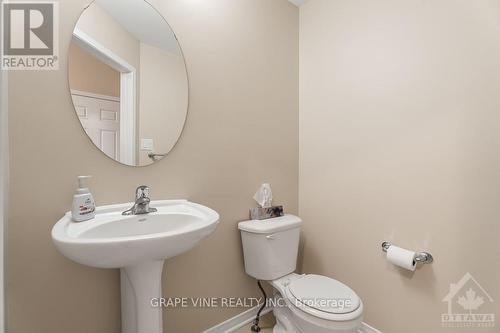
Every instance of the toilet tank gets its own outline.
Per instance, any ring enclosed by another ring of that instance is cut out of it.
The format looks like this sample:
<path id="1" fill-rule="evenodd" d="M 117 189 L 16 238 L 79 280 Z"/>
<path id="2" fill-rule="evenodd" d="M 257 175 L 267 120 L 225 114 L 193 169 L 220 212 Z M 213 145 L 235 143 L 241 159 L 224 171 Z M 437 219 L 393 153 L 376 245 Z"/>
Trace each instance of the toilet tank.
<path id="1" fill-rule="evenodd" d="M 242 239 L 245 268 L 247 274 L 259 280 L 271 281 L 289 274 L 295 271 L 300 237 L 300 227 L 302 222 L 299 217 L 291 215 L 285 215 L 285 216 L 258 221 L 252 220 L 240 222 L 238 226 L 240 230 Z"/>

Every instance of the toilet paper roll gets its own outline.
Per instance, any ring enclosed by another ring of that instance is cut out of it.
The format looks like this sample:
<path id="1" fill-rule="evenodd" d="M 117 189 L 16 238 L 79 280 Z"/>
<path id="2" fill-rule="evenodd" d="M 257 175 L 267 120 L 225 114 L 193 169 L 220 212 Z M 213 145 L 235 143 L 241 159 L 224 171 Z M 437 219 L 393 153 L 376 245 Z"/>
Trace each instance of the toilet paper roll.
<path id="1" fill-rule="evenodd" d="M 391 245 L 387 251 L 387 257 L 388 261 L 395 265 L 411 271 L 414 271 L 416 267 L 415 256 L 416 258 L 416 253 L 396 246 Z"/>

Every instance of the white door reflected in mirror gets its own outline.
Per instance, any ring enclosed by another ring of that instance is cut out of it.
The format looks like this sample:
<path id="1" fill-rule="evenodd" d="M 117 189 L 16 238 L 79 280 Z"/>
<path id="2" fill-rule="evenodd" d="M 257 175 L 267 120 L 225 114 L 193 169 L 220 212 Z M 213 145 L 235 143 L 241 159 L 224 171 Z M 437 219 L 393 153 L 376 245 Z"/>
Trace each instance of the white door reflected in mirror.
<path id="1" fill-rule="evenodd" d="M 83 12 L 75 27 L 69 53 L 69 82 L 75 110 L 85 132 L 93 143 L 107 156 L 123 164 L 134 166 L 145 166 L 160 160 L 170 152 L 177 142 L 182 132 L 186 120 L 188 104 L 188 81 L 185 63 L 182 52 L 174 33 L 162 15 L 145 0 L 95 0 Z"/>

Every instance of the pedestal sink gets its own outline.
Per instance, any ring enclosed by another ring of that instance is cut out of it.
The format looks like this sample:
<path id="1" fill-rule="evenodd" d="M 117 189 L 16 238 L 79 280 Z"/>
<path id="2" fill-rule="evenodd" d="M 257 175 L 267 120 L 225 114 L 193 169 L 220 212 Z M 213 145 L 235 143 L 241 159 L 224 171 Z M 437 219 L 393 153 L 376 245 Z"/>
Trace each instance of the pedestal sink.
<path id="1" fill-rule="evenodd" d="M 119 268 L 121 272 L 122 314 L 122 333 L 162 333 L 162 323 L 161 308 L 156 308 L 151 305 L 151 299 L 162 297 L 161 278 L 164 260 L 173 257 L 191 249 L 204 238 L 214 232 L 219 220 L 218 213 L 207 207 L 184 200 L 168 200 L 166 201 L 151 201 L 151 207 L 158 208 L 157 212 L 146 215 L 124 216 L 121 213 L 131 207 L 132 203 L 98 207 L 96 211 L 96 218 L 89 221 L 77 223 L 71 221 L 71 213 L 66 213 L 64 217 L 56 223 L 52 230 L 52 238 L 57 249 L 66 257 L 80 264 L 101 268 Z"/>

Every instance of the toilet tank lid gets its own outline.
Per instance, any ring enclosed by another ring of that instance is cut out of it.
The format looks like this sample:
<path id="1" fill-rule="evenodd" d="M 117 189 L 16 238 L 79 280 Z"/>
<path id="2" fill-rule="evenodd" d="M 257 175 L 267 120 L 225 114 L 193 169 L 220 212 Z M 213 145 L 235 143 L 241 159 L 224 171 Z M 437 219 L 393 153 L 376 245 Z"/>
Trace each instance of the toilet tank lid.
<path id="1" fill-rule="evenodd" d="M 298 217 L 290 214 L 286 214 L 285 216 L 279 217 L 263 220 L 250 220 L 241 222 L 238 224 L 238 228 L 243 231 L 260 234 L 266 234 L 278 232 L 300 227 L 302 220 Z"/>

